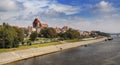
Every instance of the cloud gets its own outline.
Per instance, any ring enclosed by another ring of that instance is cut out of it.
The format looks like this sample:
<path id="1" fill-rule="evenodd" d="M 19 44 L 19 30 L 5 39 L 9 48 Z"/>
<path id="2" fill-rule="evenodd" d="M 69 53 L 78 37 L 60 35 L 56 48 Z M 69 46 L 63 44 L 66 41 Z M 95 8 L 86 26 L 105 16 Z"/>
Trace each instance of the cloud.
<path id="1" fill-rule="evenodd" d="M 87 6 L 82 8 L 82 6 L 73 6 L 59 3 L 57 0 L 6 0 L 3 2 L 2 0 L 0 3 L 0 9 L 1 21 L 9 23 L 13 25 L 25 26 L 32 25 L 32 23 L 35 17 L 36 17 L 40 18 L 41 22 L 46 23 L 51 27 L 61 27 L 66 25 L 80 30 L 89 30 L 87 31 L 94 30 L 98 30 L 106 32 L 120 32 L 119 30 L 120 26 L 119 27 L 120 23 L 119 21 L 120 19 L 120 15 L 117 11 L 119 10 L 117 8 L 112 5 L 114 4 L 106 1 L 100 1 L 99 3 L 95 4 L 87 5 L 86 3 Z M 84 15 L 78 15 L 81 13 L 89 15 L 87 12 L 94 15 L 93 19 L 87 16 L 88 17 L 81 17 Z M 5 5 L 6 2 L 9 5 Z M 1 22 L 0 22 L 1 25 L 3 23 Z M 83 12 L 81 11 L 82 9 L 83 11 Z"/>
<path id="2" fill-rule="evenodd" d="M 3 0 L 5 1 L 0 1 L 0 11 L 13 11 L 18 9 L 16 2 L 12 0 Z"/>
<path id="3" fill-rule="evenodd" d="M 78 12 L 79 8 L 77 7 L 75 7 L 68 5 L 61 4 L 54 0 L 3 0 L 5 1 L 1 1 L 0 4 L 0 13 L 1 17 L 0 17 L 2 22 L 1 23 L 0 21 L 1 25 L 3 21 L 4 22 L 7 22 L 11 24 L 15 24 L 16 22 L 16 25 L 22 25 L 27 26 L 30 24 L 35 17 L 39 17 L 41 18 L 48 17 L 52 18 L 59 17 L 60 19 L 60 16 L 72 15 L 78 13 L 79 11 Z M 24 22 L 25 24 L 27 20 L 28 22 L 29 20 L 29 23 L 27 22 L 27 24 L 24 25 Z M 30 21 L 31 20 L 31 22 Z"/>
<path id="4" fill-rule="evenodd" d="M 49 6 L 49 3 L 52 1 L 48 0 L 39 0 L 41 1 L 35 0 L 36 1 L 33 0 L 31 1 L 24 1 L 23 3 L 24 7 L 29 8 L 39 8 Z"/>
<path id="5" fill-rule="evenodd" d="M 115 33 L 115 32 L 119 33 L 120 32 L 119 28 L 120 28 L 119 24 L 120 26 L 120 21 L 119 23 L 120 19 L 120 14 L 118 12 L 119 10 L 115 7 L 111 5 L 114 3 L 110 3 L 105 1 L 102 1 L 98 3 L 95 5 L 91 6 L 90 5 L 88 9 L 91 9 L 88 11 L 91 11 L 91 14 L 93 10 L 94 12 L 95 17 L 91 19 L 83 17 L 78 16 L 77 18 L 77 16 L 73 17 L 69 17 L 65 19 L 50 20 L 52 21 L 56 22 L 54 21 L 58 21 L 61 23 L 54 24 L 53 22 L 54 26 L 58 26 L 63 25 L 61 24 L 67 25 L 74 28 L 81 30 L 90 30 L 88 31 L 93 30 L 99 30 L 105 32 Z"/>
<path id="6" fill-rule="evenodd" d="M 95 18 L 94 20 L 86 19 L 88 18 L 83 18 L 75 16 L 75 17 L 60 18 L 56 18 L 44 17 L 41 18 L 41 22 L 49 24 L 50 27 L 62 27 L 67 25 L 67 26 L 80 30 L 89 31 L 94 30 L 106 32 L 113 33 L 117 32 L 116 33 L 120 32 L 119 28 L 120 28 L 119 24 L 120 25 L 119 19 L 120 21 L 120 19 L 116 18 L 117 17 L 111 18 L 103 18 L 105 17 L 101 18 Z"/>
<path id="7" fill-rule="evenodd" d="M 58 12 L 65 13 L 67 15 L 75 14 L 79 12 L 80 10 L 80 8 L 67 5 L 65 5 L 57 3 L 54 3 L 49 6 L 50 8 L 48 9 L 52 9 Z"/>
<path id="8" fill-rule="evenodd" d="M 54 17 L 58 17 L 62 15 L 73 15 L 79 13 L 80 8 L 76 7 L 75 7 L 68 5 L 61 4 L 56 1 L 50 0 L 35 0 L 37 1 L 33 0 L 29 1 L 30 0 L 18 0 L 16 1 L 21 2 L 24 9 L 22 9 L 19 13 L 21 14 L 18 16 L 22 18 L 20 19 L 25 19 L 33 17 L 31 18 L 35 17 L 44 16 L 50 17 L 48 16 L 52 17 L 50 16 Z"/>
<path id="9" fill-rule="evenodd" d="M 114 13 L 116 10 L 116 8 L 111 5 L 113 4 L 105 1 L 102 1 L 100 2 L 93 7 L 94 10 L 92 10 L 96 13 L 100 12 L 98 13 L 102 14 L 107 14 Z"/>
<path id="10" fill-rule="evenodd" d="M 75 7 L 68 5 L 61 4 L 56 1 L 52 1 L 48 0 L 50 1 L 46 0 L 43 0 L 39 1 L 27 1 L 23 3 L 24 7 L 26 8 L 27 12 L 32 12 L 33 14 L 44 13 L 49 13 L 47 12 L 52 13 L 52 11 L 59 13 L 64 13 L 66 15 L 70 15 L 75 14 L 79 12 L 79 8 L 77 7 Z M 54 13 L 53 12 L 53 14 L 54 14 Z"/>

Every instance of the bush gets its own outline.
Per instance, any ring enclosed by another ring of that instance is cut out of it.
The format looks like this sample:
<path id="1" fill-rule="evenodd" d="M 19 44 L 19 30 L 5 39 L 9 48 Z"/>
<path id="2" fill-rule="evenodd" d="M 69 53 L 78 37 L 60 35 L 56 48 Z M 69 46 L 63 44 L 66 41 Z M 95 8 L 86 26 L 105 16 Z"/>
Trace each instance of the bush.
<path id="1" fill-rule="evenodd" d="M 70 29 L 65 32 L 63 34 L 62 32 L 57 35 L 61 38 L 68 39 L 77 39 L 75 38 L 79 39 L 80 37 L 80 33 L 76 30 Z"/>
<path id="2" fill-rule="evenodd" d="M 0 47 L 3 48 L 9 48 L 16 47 L 17 44 L 19 44 L 15 41 L 18 40 L 17 32 L 16 32 L 14 28 L 9 25 L 4 23 L 2 27 L 1 25 L 0 32 L 0 38 L 1 42 L 0 40 L 1 45 L 0 43 L 1 46 Z"/>
<path id="3" fill-rule="evenodd" d="M 35 41 L 38 35 L 37 32 L 32 32 L 30 36 L 30 40 L 33 41 Z"/>
<path id="4" fill-rule="evenodd" d="M 49 38 L 53 38 L 57 37 L 57 34 L 54 28 L 45 28 L 41 29 L 41 30 L 39 34 L 39 37 Z"/>

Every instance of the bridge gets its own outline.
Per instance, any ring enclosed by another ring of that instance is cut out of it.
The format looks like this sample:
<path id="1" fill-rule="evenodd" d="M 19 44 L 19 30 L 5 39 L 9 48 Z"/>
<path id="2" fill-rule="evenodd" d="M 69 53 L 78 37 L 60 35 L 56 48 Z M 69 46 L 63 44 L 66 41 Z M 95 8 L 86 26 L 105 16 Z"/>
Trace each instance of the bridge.
<path id="1" fill-rule="evenodd" d="M 120 37 L 120 33 L 110 33 L 110 35 L 116 37 Z"/>

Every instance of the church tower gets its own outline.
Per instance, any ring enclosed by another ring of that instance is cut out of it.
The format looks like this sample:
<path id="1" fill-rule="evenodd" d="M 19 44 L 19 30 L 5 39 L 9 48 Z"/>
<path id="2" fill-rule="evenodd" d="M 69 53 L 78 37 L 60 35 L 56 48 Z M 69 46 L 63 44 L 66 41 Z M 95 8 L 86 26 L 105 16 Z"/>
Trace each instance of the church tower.
<path id="1" fill-rule="evenodd" d="M 38 18 L 34 18 L 36 19 L 33 21 L 33 28 L 39 28 L 41 24 L 40 20 Z"/>

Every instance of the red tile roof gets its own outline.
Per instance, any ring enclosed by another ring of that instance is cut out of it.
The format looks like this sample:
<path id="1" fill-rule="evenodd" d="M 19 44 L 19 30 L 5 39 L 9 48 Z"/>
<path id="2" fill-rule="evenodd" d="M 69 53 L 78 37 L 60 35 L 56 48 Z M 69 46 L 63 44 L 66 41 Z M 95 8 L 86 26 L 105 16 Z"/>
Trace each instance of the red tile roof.
<path id="1" fill-rule="evenodd" d="M 48 27 L 48 24 L 45 24 L 41 23 L 39 19 L 37 18 L 35 18 L 33 22 L 33 27 L 38 27 L 36 26 L 44 27 Z"/>
<path id="2" fill-rule="evenodd" d="M 48 27 L 48 24 L 40 24 L 41 27 Z"/>

